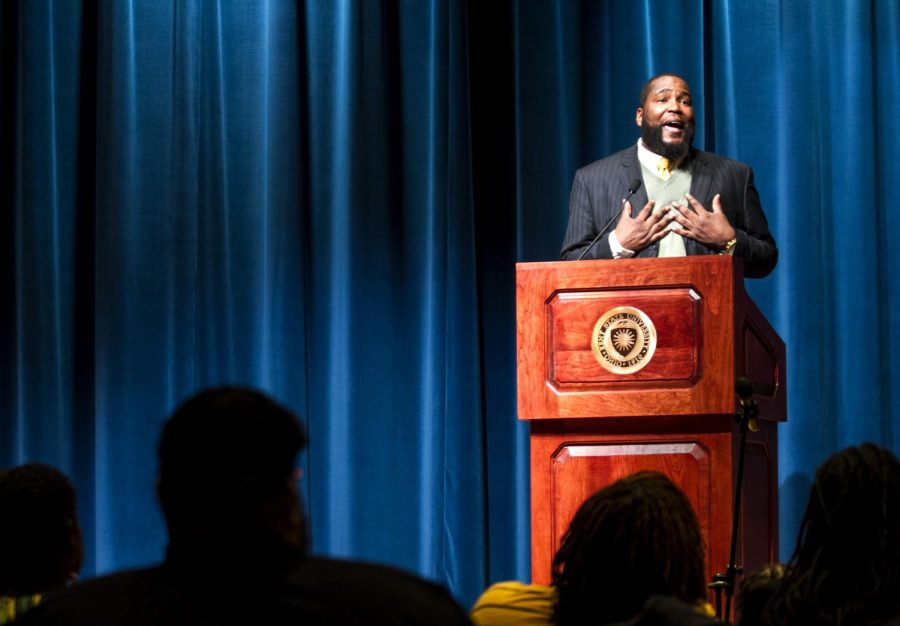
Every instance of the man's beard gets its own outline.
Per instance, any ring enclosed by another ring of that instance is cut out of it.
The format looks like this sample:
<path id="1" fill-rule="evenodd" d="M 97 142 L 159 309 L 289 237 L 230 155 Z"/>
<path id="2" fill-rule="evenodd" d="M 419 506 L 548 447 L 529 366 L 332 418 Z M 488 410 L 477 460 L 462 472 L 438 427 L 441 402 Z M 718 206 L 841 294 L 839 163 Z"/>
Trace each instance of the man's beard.
<path id="1" fill-rule="evenodd" d="M 644 117 L 641 126 L 641 137 L 645 147 L 654 153 L 672 160 L 677 160 L 687 154 L 692 144 L 695 128 L 695 124 L 692 122 L 684 126 L 684 136 L 682 141 L 678 143 L 665 143 L 662 138 L 663 125 L 651 126 Z"/>

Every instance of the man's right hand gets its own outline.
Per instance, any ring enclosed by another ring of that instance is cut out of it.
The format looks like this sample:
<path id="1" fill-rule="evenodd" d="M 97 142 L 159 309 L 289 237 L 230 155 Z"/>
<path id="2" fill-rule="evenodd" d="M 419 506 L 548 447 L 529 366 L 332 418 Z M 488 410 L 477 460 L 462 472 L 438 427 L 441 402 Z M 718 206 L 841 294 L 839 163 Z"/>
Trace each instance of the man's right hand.
<path id="1" fill-rule="evenodd" d="M 655 202 L 651 200 L 647 202 L 634 218 L 630 217 L 632 208 L 629 202 L 625 202 L 620 219 L 614 232 L 621 246 L 636 253 L 666 236 L 668 232 L 667 228 L 674 216 L 667 206 L 654 213 L 653 209 Z"/>

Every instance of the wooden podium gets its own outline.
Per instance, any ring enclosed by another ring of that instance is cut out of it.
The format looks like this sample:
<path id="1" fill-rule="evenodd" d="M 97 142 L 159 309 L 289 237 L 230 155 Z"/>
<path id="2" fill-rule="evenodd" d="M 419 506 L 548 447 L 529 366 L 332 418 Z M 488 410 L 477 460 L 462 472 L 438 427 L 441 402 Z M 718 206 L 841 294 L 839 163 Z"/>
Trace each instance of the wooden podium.
<path id="1" fill-rule="evenodd" d="M 735 381 L 741 375 L 752 380 L 759 408 L 759 431 L 748 433 L 736 563 L 749 571 L 778 558 L 777 422 L 786 420 L 785 346 L 743 289 L 742 261 L 726 255 L 679 258 L 533 263 L 517 264 L 517 366 L 519 419 L 530 421 L 531 481 L 532 578 L 535 583 L 550 583 L 552 559 L 575 511 L 594 491 L 636 470 L 651 469 L 665 473 L 684 490 L 697 512 L 707 549 L 707 573 L 724 572 L 729 560 L 734 490 L 740 442 Z"/>

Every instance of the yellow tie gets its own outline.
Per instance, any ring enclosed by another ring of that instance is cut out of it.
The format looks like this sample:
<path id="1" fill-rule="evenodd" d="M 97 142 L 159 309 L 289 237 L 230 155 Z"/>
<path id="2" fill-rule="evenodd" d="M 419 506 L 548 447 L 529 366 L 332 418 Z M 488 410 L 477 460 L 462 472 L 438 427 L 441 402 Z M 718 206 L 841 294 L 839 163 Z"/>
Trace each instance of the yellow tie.
<path id="1" fill-rule="evenodd" d="M 664 157 L 659 160 L 658 166 L 659 175 L 663 181 L 667 181 L 671 177 L 672 173 L 670 169 L 671 163 L 669 159 Z"/>

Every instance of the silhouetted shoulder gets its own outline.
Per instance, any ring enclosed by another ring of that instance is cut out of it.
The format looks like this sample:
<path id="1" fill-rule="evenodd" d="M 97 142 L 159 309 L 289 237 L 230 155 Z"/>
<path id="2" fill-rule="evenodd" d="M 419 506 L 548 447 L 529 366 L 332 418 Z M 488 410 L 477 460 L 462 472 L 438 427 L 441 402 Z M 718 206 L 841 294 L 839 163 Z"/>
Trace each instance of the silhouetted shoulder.
<path id="1" fill-rule="evenodd" d="M 217 581 L 178 581 L 164 566 L 111 575 L 85 582 L 50 598 L 22 620 L 22 626 L 146 626 L 164 624 L 168 626 L 201 626 L 225 624 L 251 624 L 255 626 L 332 626 L 356 624 L 423 626 L 465 626 L 471 624 L 465 612 L 442 587 L 392 567 L 347 561 L 312 558 L 285 577 L 255 589 L 236 580 L 227 580 L 227 572 Z"/>
<path id="2" fill-rule="evenodd" d="M 421 625 L 471 625 L 466 613 L 453 599 L 443 587 L 396 568 L 383 565 L 333 559 L 311 558 L 290 577 L 291 591 L 284 596 L 304 606 L 300 611 L 310 623 L 325 624 L 342 624 L 361 623 L 391 625 L 396 624 Z"/>
<path id="3" fill-rule="evenodd" d="M 168 624 L 176 626 L 183 624 L 194 624 L 201 626 L 215 622 L 204 619 L 202 612 L 193 612 L 190 594 L 174 585 L 166 575 L 162 567 L 155 567 L 118 573 L 81 582 L 64 591 L 47 596 L 42 604 L 27 615 L 21 622 L 22 626 L 40 626 L 57 625 L 76 626 L 89 625 L 100 626 L 126 624 L 133 626 L 149 626 L 153 624 Z"/>
<path id="4" fill-rule="evenodd" d="M 604 175 L 610 171 L 614 171 L 635 161 L 637 150 L 635 144 L 624 149 L 587 164 L 577 170 L 577 175 L 591 179 L 596 176 Z"/>

